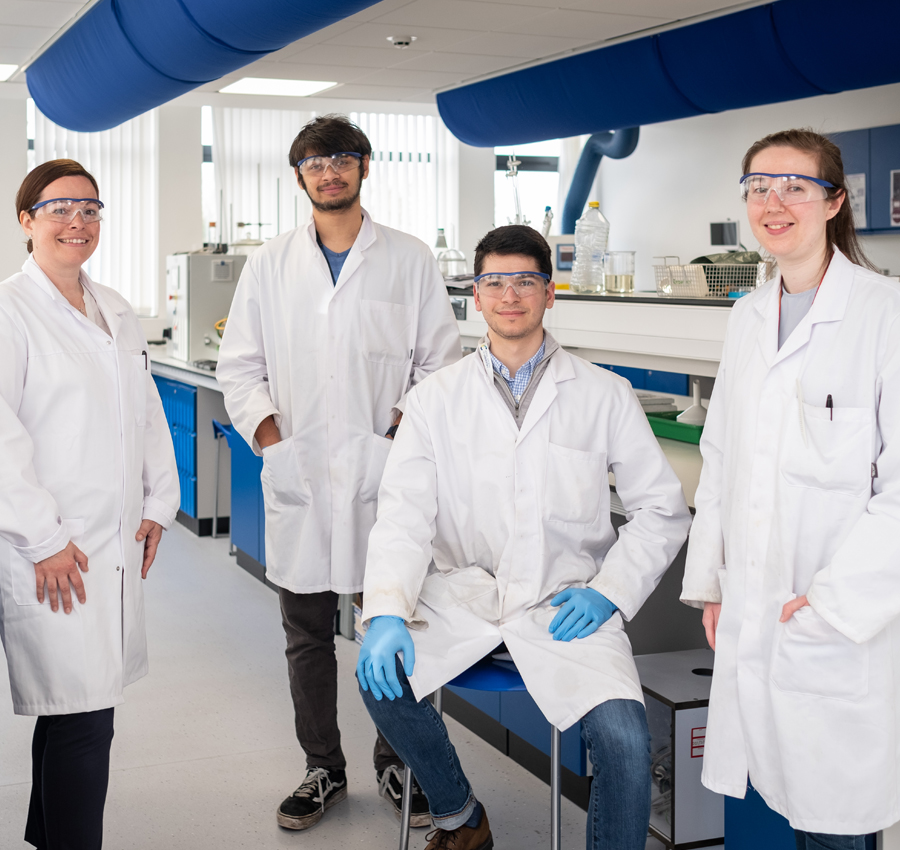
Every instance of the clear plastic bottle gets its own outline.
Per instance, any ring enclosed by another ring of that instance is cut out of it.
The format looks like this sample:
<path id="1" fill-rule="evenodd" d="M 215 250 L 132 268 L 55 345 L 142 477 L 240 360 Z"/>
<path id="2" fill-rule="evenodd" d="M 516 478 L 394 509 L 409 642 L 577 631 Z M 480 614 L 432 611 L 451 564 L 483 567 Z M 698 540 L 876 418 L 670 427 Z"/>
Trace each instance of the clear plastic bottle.
<path id="1" fill-rule="evenodd" d="M 576 223 L 575 232 L 575 241 L 576 251 L 571 278 L 570 289 L 577 293 L 597 293 L 603 291 L 603 258 L 607 248 L 610 224 L 600 212 L 598 202 L 590 202 L 587 210 Z"/>
<path id="2" fill-rule="evenodd" d="M 550 206 L 545 206 L 545 213 L 542 226 L 541 233 L 544 239 L 548 239 L 553 219 L 553 213 Z"/>

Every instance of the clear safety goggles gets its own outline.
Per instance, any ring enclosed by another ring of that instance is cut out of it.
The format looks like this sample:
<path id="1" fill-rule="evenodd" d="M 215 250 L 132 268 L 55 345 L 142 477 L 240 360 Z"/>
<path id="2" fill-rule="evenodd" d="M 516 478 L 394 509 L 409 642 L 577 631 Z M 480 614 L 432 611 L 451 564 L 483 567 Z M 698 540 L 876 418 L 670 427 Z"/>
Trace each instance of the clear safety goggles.
<path id="1" fill-rule="evenodd" d="M 476 276 L 474 282 L 482 296 L 487 296 L 498 298 L 505 296 L 507 288 L 511 288 L 516 295 L 521 298 L 531 296 L 539 292 L 539 287 L 546 284 L 550 279 L 549 275 L 538 272 L 513 272 L 511 273 L 488 273 Z"/>
<path id="2" fill-rule="evenodd" d="M 341 152 L 326 156 L 312 156 L 304 158 L 297 163 L 297 168 L 302 176 L 321 176 L 329 166 L 338 174 L 343 173 L 355 167 L 361 158 L 361 154 L 354 152 Z"/>
<path id="3" fill-rule="evenodd" d="M 73 221 L 76 215 L 80 213 L 85 224 L 91 224 L 102 220 L 104 204 L 96 199 L 57 198 L 44 201 L 35 205 L 30 211 L 34 216 L 65 224 Z"/>
<path id="4" fill-rule="evenodd" d="M 824 200 L 828 197 L 827 189 L 835 187 L 830 182 L 816 178 L 803 175 L 751 173 L 743 176 L 740 181 L 742 199 L 749 204 L 764 205 L 767 201 L 770 192 L 775 192 L 782 204 L 786 206 Z"/>

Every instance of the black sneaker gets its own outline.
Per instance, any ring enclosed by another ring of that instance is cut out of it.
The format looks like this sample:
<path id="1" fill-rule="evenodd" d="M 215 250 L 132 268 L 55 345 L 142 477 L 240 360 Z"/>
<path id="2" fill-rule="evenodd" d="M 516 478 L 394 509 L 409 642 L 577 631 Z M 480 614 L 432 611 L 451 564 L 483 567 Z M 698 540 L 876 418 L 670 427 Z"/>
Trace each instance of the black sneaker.
<path id="1" fill-rule="evenodd" d="M 293 794 L 282 802 L 277 811 L 277 823 L 286 829 L 303 830 L 312 827 L 323 817 L 325 810 L 347 798 L 347 782 L 344 770 L 320 768 L 310 768 L 302 784 L 295 790 Z"/>
<path id="2" fill-rule="evenodd" d="M 397 818 L 401 818 L 404 769 L 391 765 L 384 770 L 376 772 L 379 794 L 389 802 Z M 413 775 L 412 794 L 410 812 L 410 827 L 427 827 L 432 826 L 432 820 L 427 799 Z"/>

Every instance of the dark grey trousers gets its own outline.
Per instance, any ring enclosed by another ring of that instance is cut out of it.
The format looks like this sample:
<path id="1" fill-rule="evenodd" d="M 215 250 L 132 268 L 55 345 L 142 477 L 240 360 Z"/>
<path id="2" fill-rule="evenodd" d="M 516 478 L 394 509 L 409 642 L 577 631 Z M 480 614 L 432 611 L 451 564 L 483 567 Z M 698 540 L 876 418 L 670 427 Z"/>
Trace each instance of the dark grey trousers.
<path id="1" fill-rule="evenodd" d="M 338 604 L 338 595 L 330 591 L 307 594 L 296 594 L 280 587 L 279 592 L 283 624 L 286 636 L 286 649 L 291 693 L 294 705 L 296 736 L 306 755 L 307 766 L 344 769 L 347 763 L 341 747 L 337 716 L 337 668 L 334 639 L 334 625 Z M 382 770 L 391 765 L 402 767 L 402 762 L 379 731 L 374 746 L 374 765 L 376 770 Z M 356 683 L 352 676 L 347 679 L 350 686 L 355 692 Z"/>

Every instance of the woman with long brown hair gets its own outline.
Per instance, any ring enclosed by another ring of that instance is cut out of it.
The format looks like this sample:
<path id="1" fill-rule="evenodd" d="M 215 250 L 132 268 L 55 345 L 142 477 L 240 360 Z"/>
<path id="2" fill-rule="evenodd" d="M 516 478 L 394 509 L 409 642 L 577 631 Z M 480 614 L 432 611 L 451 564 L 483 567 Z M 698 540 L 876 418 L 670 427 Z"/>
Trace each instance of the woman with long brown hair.
<path id="1" fill-rule="evenodd" d="M 865 835 L 900 821 L 900 357 L 900 286 L 872 270 L 857 242 L 839 148 L 811 130 L 790 130 L 765 137 L 747 150 L 740 184 L 751 227 L 762 248 L 778 261 L 778 275 L 734 306 L 701 445 L 704 460 L 681 599 L 704 610 L 703 621 L 715 658 L 702 781 L 714 791 L 743 798 L 748 779 L 769 805 L 790 820 L 800 850 L 863 850 Z"/>
<path id="2" fill-rule="evenodd" d="M 94 177 L 73 160 L 54 160 L 30 171 L 16 197 L 18 219 L 28 240 L 29 255 L 21 272 L 0 283 L 0 631 L 6 652 L 15 713 L 37 717 L 32 748 L 33 787 L 24 839 L 42 850 L 96 850 L 101 847 L 114 707 L 123 701 L 123 687 L 148 672 L 141 585 L 154 559 L 162 532 L 174 520 L 180 499 L 174 453 L 161 404 L 149 371 L 146 340 L 131 306 L 112 289 L 93 282 L 81 268 L 97 248 L 104 209 Z"/>

